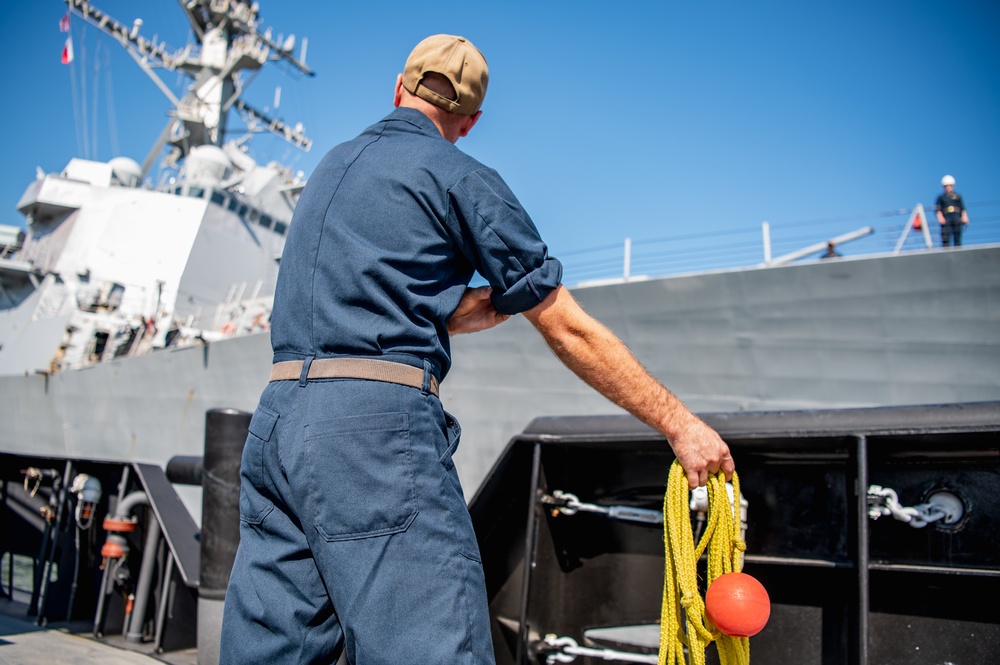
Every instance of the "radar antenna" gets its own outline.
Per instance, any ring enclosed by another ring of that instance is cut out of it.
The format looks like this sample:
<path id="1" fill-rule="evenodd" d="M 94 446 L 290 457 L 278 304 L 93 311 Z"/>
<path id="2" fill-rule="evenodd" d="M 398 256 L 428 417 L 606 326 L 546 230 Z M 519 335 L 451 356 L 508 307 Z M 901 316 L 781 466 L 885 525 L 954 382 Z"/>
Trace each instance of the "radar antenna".
<path id="1" fill-rule="evenodd" d="M 261 32 L 258 27 L 257 4 L 239 0 L 178 0 L 189 20 L 198 42 L 177 50 L 171 50 L 163 43 L 147 39 L 140 34 L 142 22 L 139 18 L 128 28 L 84 0 L 64 0 L 71 11 L 96 28 L 115 38 L 172 103 L 171 118 L 141 167 L 144 176 L 167 143 L 174 147 L 166 162 L 171 165 L 186 156 L 195 147 L 208 144 L 222 146 L 226 139 L 228 110 L 234 106 L 239 110 L 252 132 L 261 127 L 305 151 L 312 147 L 299 126 L 293 128 L 250 107 L 241 97 L 245 87 L 240 75 L 243 70 L 260 70 L 268 61 L 284 61 L 309 77 L 315 74 L 305 63 L 305 39 L 298 58 L 291 52 L 295 44 L 294 36 L 273 40 L 271 29 Z M 194 80 L 189 90 L 180 100 L 155 72 L 156 68 L 182 72 Z"/>

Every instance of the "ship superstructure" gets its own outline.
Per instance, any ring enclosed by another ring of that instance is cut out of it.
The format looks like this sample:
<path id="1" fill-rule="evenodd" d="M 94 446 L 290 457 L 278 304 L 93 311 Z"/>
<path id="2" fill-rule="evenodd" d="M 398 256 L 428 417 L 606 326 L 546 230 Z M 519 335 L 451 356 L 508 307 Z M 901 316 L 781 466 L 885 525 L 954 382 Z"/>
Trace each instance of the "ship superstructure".
<path id="1" fill-rule="evenodd" d="M 84 0 L 66 0 L 70 12 L 118 41 L 164 93 L 172 105 L 168 121 L 142 164 L 125 156 L 102 162 L 73 158 L 60 173 L 40 173 L 16 205 L 28 222 L 24 237 L 6 245 L 0 263 L 0 375 L 49 374 L 149 352 L 153 349 L 206 343 L 228 336 L 267 329 L 271 298 L 286 233 L 305 176 L 275 162 L 258 164 L 247 148 L 254 133 L 269 130 L 305 151 L 312 146 L 302 129 L 266 115 L 242 100 L 248 73 L 280 59 L 309 76 L 313 72 L 293 52 L 295 37 L 273 39 L 271 29 L 261 30 L 257 2 L 191 0 L 180 3 L 192 27 L 193 43 L 175 50 L 142 35 L 140 19 L 128 28 Z M 157 71 L 179 72 L 191 80 L 185 95 L 177 96 L 163 81 Z M 156 163 L 160 167 L 155 183 L 150 175 Z M 243 123 L 229 122 L 236 115 Z"/>

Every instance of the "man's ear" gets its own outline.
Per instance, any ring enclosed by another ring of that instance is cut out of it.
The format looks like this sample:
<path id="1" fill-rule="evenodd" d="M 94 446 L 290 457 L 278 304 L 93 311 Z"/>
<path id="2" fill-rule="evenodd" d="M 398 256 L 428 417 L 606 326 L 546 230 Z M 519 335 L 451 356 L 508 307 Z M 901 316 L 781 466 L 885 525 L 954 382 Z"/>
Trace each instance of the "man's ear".
<path id="1" fill-rule="evenodd" d="M 459 137 L 466 137 L 482 115 L 482 111 L 481 110 L 470 116 L 466 116 L 467 120 L 460 125 L 460 130 Z"/>
<path id="2" fill-rule="evenodd" d="M 394 107 L 398 108 L 400 106 L 402 98 L 402 73 L 398 74 L 394 90 L 394 99 L 393 101 Z"/>

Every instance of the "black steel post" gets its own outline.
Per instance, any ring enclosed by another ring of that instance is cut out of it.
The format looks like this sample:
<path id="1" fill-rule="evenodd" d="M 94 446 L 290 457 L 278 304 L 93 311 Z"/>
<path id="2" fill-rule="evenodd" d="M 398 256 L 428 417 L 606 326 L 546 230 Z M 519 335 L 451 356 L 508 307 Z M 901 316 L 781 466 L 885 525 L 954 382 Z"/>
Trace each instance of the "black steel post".
<path id="1" fill-rule="evenodd" d="M 535 443 L 533 450 L 529 505 L 525 542 L 525 555 L 523 573 L 521 584 L 519 615 L 519 642 L 517 652 L 517 665 L 521 665 L 526 657 L 530 657 L 528 652 L 532 647 L 530 640 L 530 628 L 528 624 L 528 607 L 531 582 L 537 556 L 538 532 L 540 525 L 540 517 L 538 503 L 538 497 L 541 481 L 541 444 Z"/>
<path id="2" fill-rule="evenodd" d="M 859 434 L 855 439 L 856 470 L 855 493 L 855 518 L 857 529 L 857 549 L 856 553 L 857 581 L 857 621 L 851 628 L 856 631 L 857 649 L 857 662 L 861 665 L 869 665 L 870 599 L 870 544 L 867 496 L 869 484 L 869 475 L 868 436 Z"/>
<path id="3" fill-rule="evenodd" d="M 203 490 L 200 550 L 201 558 L 198 610 L 198 665 L 214 665 L 218 663 L 222 613 L 229 578 L 239 541 L 239 498 L 241 457 L 252 414 L 234 409 L 211 409 L 206 414 L 205 443 L 202 483 Z"/>

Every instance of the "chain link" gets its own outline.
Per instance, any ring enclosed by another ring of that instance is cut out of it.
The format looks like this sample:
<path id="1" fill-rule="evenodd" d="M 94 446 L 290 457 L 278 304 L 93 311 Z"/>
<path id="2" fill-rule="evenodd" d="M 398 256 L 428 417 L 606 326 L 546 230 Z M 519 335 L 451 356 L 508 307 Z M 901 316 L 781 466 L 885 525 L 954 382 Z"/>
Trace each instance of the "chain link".
<path id="1" fill-rule="evenodd" d="M 881 516 L 891 515 L 896 519 L 908 524 L 914 528 L 920 528 L 941 520 L 948 522 L 955 521 L 946 519 L 952 514 L 940 502 L 931 501 L 910 507 L 901 505 L 895 490 L 877 485 L 872 485 L 867 489 L 869 519 L 876 520 Z"/>

